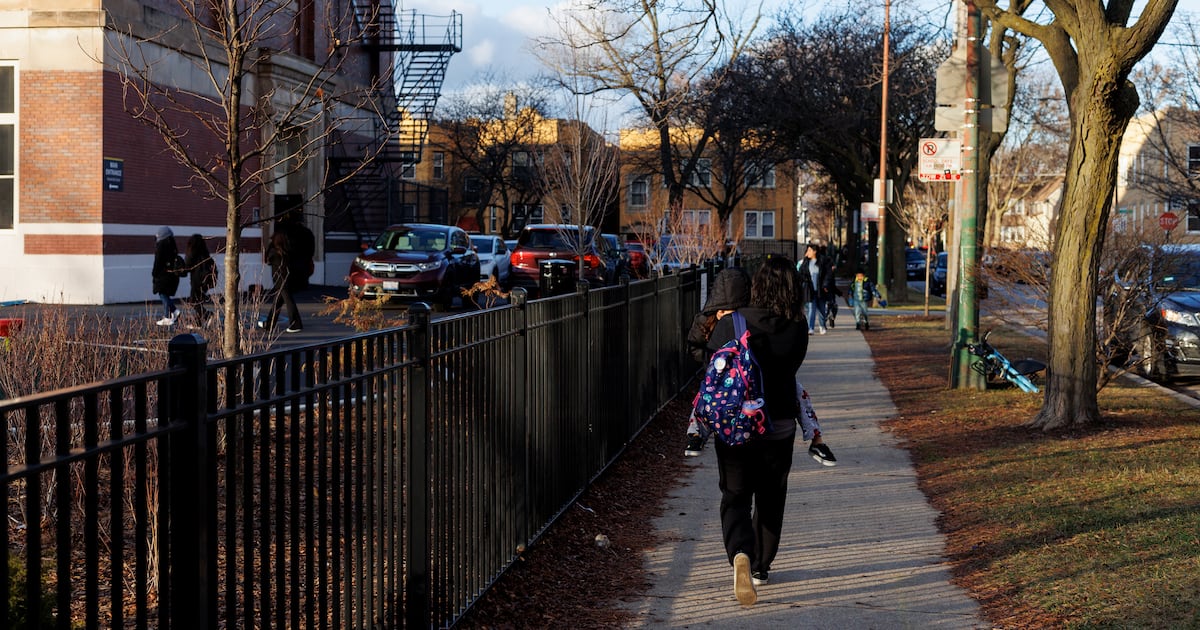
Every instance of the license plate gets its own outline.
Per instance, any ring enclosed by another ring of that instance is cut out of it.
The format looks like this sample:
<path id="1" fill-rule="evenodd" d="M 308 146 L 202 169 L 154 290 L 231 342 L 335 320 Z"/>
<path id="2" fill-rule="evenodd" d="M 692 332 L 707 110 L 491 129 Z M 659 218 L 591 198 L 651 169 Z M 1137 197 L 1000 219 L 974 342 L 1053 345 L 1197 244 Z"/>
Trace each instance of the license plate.
<path id="1" fill-rule="evenodd" d="M 399 282 L 393 281 L 386 281 L 382 282 L 384 291 L 399 291 Z"/>

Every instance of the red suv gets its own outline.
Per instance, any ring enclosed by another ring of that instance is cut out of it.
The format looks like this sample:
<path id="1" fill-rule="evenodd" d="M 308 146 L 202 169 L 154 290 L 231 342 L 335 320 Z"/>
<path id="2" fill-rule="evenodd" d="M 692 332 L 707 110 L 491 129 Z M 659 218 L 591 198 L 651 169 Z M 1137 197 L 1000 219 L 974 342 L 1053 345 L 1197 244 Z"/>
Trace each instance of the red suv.
<path id="1" fill-rule="evenodd" d="M 612 250 L 607 241 L 592 227 L 586 227 L 581 235 L 579 226 L 560 224 L 535 224 L 524 227 L 511 254 L 511 275 L 513 286 L 522 286 L 536 295 L 539 287 L 541 262 L 548 260 L 563 260 L 575 262 L 582 265 L 582 279 L 597 287 L 616 283 L 620 275 L 625 272 L 619 253 Z"/>
<path id="2" fill-rule="evenodd" d="M 479 278 L 479 260 L 466 232 L 460 228 L 452 226 L 416 223 L 389 226 L 372 245 L 353 261 L 348 278 L 350 291 L 364 297 L 392 296 L 407 301 L 426 300 L 448 307 L 463 288 L 472 286 Z"/>

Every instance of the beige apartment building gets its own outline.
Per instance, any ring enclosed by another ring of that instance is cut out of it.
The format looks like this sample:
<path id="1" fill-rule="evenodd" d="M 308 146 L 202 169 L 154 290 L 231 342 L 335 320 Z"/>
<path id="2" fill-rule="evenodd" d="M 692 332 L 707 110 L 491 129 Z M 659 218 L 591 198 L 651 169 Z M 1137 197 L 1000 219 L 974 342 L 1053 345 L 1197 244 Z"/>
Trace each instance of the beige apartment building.
<path id="1" fill-rule="evenodd" d="M 781 253 L 794 258 L 797 254 L 796 241 L 803 210 L 800 204 L 801 189 L 796 165 L 789 163 L 756 166 L 756 173 L 747 178 L 721 172 L 713 158 L 701 157 L 688 188 L 684 193 L 681 216 L 667 218 L 668 190 L 653 159 L 657 148 L 657 134 L 639 130 L 621 130 L 619 142 L 622 156 L 620 175 L 620 229 L 622 233 L 649 240 L 665 233 L 686 233 L 717 234 L 712 242 L 733 241 L 743 253 Z M 734 207 L 723 225 L 714 201 L 723 198 L 722 182 L 743 186 L 745 194 Z M 706 195 L 696 192 L 696 188 L 706 189 Z"/>
<path id="2" fill-rule="evenodd" d="M 1122 143 L 1118 166 L 1118 178 L 1112 215 L 1113 230 L 1139 232 L 1160 230 L 1160 218 L 1169 211 L 1179 220 L 1168 236 L 1169 241 L 1180 243 L 1200 243 L 1200 116 L 1200 112 L 1170 108 L 1138 116 L 1131 121 Z"/>

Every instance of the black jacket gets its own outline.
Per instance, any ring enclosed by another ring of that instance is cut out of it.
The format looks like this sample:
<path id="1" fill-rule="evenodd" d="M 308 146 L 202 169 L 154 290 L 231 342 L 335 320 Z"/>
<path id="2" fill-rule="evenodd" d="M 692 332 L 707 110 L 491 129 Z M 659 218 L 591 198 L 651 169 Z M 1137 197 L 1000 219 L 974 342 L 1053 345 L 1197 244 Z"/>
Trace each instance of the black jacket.
<path id="1" fill-rule="evenodd" d="M 795 376 L 806 355 L 808 342 L 807 322 L 786 319 L 759 308 L 748 307 L 737 310 L 745 317 L 750 335 L 750 347 L 763 375 L 764 398 L 768 415 L 777 431 L 786 426 L 779 421 L 798 418 L 798 409 L 795 382 Z M 708 349 L 714 351 L 735 337 L 732 317 L 725 317 L 718 321 L 709 340 Z"/>
<path id="2" fill-rule="evenodd" d="M 180 281 L 178 271 L 183 265 L 173 236 L 163 240 L 157 241 L 151 274 L 152 278 L 152 290 L 154 294 L 163 294 L 174 297 Z"/>
<path id="3" fill-rule="evenodd" d="M 721 310 L 733 310 L 746 306 L 750 298 L 750 280 L 745 271 L 740 268 L 731 268 L 721 271 L 715 278 L 707 299 L 701 311 L 694 318 L 687 339 L 689 351 L 693 359 L 700 363 L 706 363 L 711 355 L 707 347 L 712 328 L 716 321 L 716 313 Z"/>

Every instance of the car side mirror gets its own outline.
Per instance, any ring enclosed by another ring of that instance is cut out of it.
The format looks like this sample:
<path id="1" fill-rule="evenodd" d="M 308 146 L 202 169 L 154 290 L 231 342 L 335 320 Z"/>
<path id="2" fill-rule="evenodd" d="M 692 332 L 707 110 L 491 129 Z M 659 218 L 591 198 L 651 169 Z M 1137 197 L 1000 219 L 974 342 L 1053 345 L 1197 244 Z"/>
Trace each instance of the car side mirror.
<path id="1" fill-rule="evenodd" d="M 459 245 L 451 248 L 451 253 L 455 255 L 462 255 L 467 252 L 467 248 L 463 246 Z"/>

